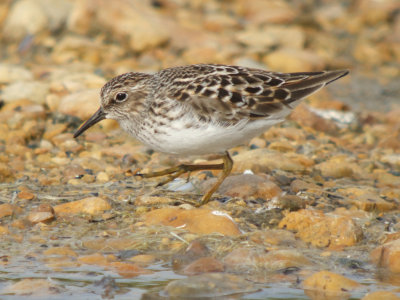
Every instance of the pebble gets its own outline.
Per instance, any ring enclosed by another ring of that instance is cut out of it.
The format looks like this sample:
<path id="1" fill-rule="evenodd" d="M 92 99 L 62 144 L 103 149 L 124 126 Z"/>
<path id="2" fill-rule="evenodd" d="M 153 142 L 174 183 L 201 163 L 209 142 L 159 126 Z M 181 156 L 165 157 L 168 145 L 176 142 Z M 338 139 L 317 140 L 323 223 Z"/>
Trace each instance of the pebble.
<path id="1" fill-rule="evenodd" d="M 261 176 L 248 174 L 238 175 L 230 176 L 225 180 L 219 188 L 218 191 L 220 194 L 225 195 L 232 197 L 237 197 L 241 198 L 245 200 L 252 198 L 256 198 L 265 199 L 266 201 L 279 196 L 282 192 L 281 190 L 274 182 L 267 180 Z M 212 179 L 205 182 L 205 191 L 214 183 L 216 179 Z"/>
<path id="2" fill-rule="evenodd" d="M 217 272 L 223 272 L 224 270 L 224 266 L 221 262 L 216 259 L 212 257 L 203 257 L 196 260 L 185 267 L 182 271 L 182 273 L 189 276 L 196 275 L 204 273 Z"/>
<path id="3" fill-rule="evenodd" d="M 237 275 L 218 273 L 206 273 L 204 274 L 196 275 L 173 281 L 167 284 L 163 291 L 169 298 L 187 298 L 196 295 L 196 297 L 226 297 L 230 295 L 238 294 L 242 293 L 255 292 L 257 289 L 252 283 Z"/>
<path id="4" fill-rule="evenodd" d="M 157 209 L 143 215 L 144 222 L 147 226 L 159 224 L 157 225 L 171 226 L 184 229 L 196 234 L 207 234 L 218 233 L 230 236 L 236 236 L 241 234 L 240 230 L 230 217 L 224 215 L 217 211 L 202 208 L 196 209 L 184 210 L 173 207 L 168 207 L 166 208 Z"/>
<path id="5" fill-rule="evenodd" d="M 5 287 L 1 292 L 4 294 L 11 294 L 19 296 L 31 296 L 43 298 L 42 297 L 48 298 L 46 297 L 52 297 L 49 295 L 56 295 L 63 291 L 62 287 L 57 285 L 49 280 L 45 279 L 32 279 L 28 278 L 26 279 L 22 279 Z"/>
<path id="6" fill-rule="evenodd" d="M 48 249 L 47 249 L 44 251 L 43 252 L 44 255 L 49 256 L 61 256 L 76 257 L 79 255 L 69 247 L 53 247 Z"/>
<path id="7" fill-rule="evenodd" d="M 329 297 L 336 297 L 344 299 L 348 299 L 348 292 L 356 289 L 361 287 L 361 285 L 355 281 L 333 272 L 325 271 L 320 271 L 310 276 L 304 280 L 303 285 L 306 295 L 313 299 L 319 299 Z"/>
<path id="8" fill-rule="evenodd" d="M 44 204 L 41 204 L 35 209 L 30 212 L 28 216 L 28 220 L 32 223 L 34 224 L 39 223 L 47 223 L 52 221 L 55 217 L 55 213 L 53 207 L 48 204 L 42 203 Z"/>
<path id="9" fill-rule="evenodd" d="M 234 250 L 223 258 L 223 262 L 227 270 L 234 272 L 254 272 L 258 271 L 260 272 L 265 271 L 272 272 L 293 267 L 303 267 L 311 264 L 309 260 L 299 252 L 295 250 L 286 250 L 282 249 L 276 250 L 272 250 L 268 252 L 241 247 Z"/>
<path id="10" fill-rule="evenodd" d="M 310 243 L 314 246 L 319 247 L 333 247 L 353 246 L 363 238 L 363 232 L 361 227 L 350 217 L 325 214 L 321 211 L 304 209 L 287 214 L 279 223 L 279 228 L 283 228 L 296 231 L 296 236 L 300 238 L 304 241 Z"/>
<path id="11" fill-rule="evenodd" d="M 379 267 L 385 268 L 394 273 L 400 273 L 400 239 L 396 239 L 396 240 L 388 242 L 383 245 L 378 247 L 371 252 L 370 255 L 372 262 Z"/>
<path id="12" fill-rule="evenodd" d="M 234 163 L 233 170 L 232 172 L 238 173 L 242 173 L 247 170 L 251 170 L 255 173 L 266 173 L 272 170 L 276 169 L 294 172 L 303 171 L 314 165 L 314 161 L 311 159 L 303 155 L 294 153 L 282 153 L 265 149 L 254 149 L 254 150 L 242 152 L 237 155 L 233 157 Z"/>
<path id="13" fill-rule="evenodd" d="M 57 216 L 59 215 L 80 214 L 82 213 L 92 215 L 103 213 L 103 212 L 112 208 L 110 204 L 105 200 L 101 198 L 97 197 L 89 197 L 81 200 L 75 201 L 70 202 L 54 206 L 54 210 Z"/>
<path id="14" fill-rule="evenodd" d="M 7 203 L 3 203 L 5 204 L 0 204 L 0 219 L 4 217 L 10 216 L 17 213 L 20 213 L 22 210 L 18 207 L 14 205 Z"/>
<path id="15" fill-rule="evenodd" d="M 394 292 L 386 291 L 375 291 L 367 294 L 361 299 L 364 300 L 383 300 L 381 299 L 390 300 L 400 300 L 400 296 L 396 295 Z"/>

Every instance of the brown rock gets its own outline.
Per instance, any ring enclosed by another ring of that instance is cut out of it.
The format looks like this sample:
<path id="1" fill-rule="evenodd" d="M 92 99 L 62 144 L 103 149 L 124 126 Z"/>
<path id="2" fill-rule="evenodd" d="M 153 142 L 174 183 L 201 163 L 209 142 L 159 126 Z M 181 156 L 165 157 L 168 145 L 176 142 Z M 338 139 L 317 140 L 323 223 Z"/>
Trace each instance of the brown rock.
<path id="1" fill-rule="evenodd" d="M 93 254 L 80 256 L 78 259 L 78 262 L 91 265 L 97 265 L 102 266 L 106 265 L 109 261 L 109 259 L 99 253 L 95 253 Z"/>
<path id="2" fill-rule="evenodd" d="M 394 293 L 393 292 L 385 291 L 377 291 L 369 293 L 368 294 L 364 296 L 361 300 L 400 300 L 400 297 Z"/>
<path id="3" fill-rule="evenodd" d="M 98 265 L 116 272 L 120 275 L 127 278 L 138 276 L 142 274 L 151 274 L 152 271 L 144 269 L 135 264 L 123 262 L 114 261 L 114 257 L 107 257 L 97 253 L 90 255 L 82 256 L 78 258 L 78 262 L 86 264 L 94 265 Z"/>
<path id="4" fill-rule="evenodd" d="M 0 219 L 6 216 L 10 216 L 10 215 L 14 214 L 17 207 L 13 205 L 8 203 L 5 203 L 0 205 Z"/>
<path id="5" fill-rule="evenodd" d="M 297 242 L 295 236 L 292 232 L 286 230 L 276 229 L 268 229 L 266 230 L 253 232 L 249 238 L 250 238 L 250 240 L 258 244 L 273 245 L 291 246 L 295 246 Z"/>
<path id="6" fill-rule="evenodd" d="M 42 222 L 49 222 L 53 220 L 54 220 L 54 210 L 51 205 L 47 204 L 40 204 L 37 208 L 31 211 L 28 216 L 28 220 L 32 223 L 34 224 Z"/>
<path id="7" fill-rule="evenodd" d="M 231 295 L 254 292 L 258 290 L 251 282 L 239 276 L 230 274 L 220 273 L 205 273 L 198 275 L 190 276 L 186 278 L 172 281 L 164 288 L 163 294 L 172 299 L 192 299 L 194 294 L 197 298 L 227 298 Z"/>
<path id="8" fill-rule="evenodd" d="M 384 244 L 385 245 L 380 246 L 372 251 L 370 255 L 372 262 L 379 267 L 387 268 L 390 271 L 394 273 L 400 273 L 400 239 L 392 241 Z"/>
<path id="9" fill-rule="evenodd" d="M 355 163 L 349 161 L 346 157 L 343 156 L 333 157 L 326 161 L 319 164 L 314 167 L 321 172 L 322 176 L 329 177 L 337 178 L 350 177 L 357 177 L 357 174 L 361 174 L 362 172 L 359 166 Z"/>
<path id="10" fill-rule="evenodd" d="M 338 274 L 327 271 L 322 271 L 312 275 L 304 280 L 303 285 L 305 292 L 310 298 L 315 299 L 326 299 L 326 297 L 331 297 L 335 296 L 340 297 L 347 298 L 347 292 L 354 290 L 360 287 L 361 285 L 355 281 Z"/>
<path id="11" fill-rule="evenodd" d="M 106 238 L 108 239 L 100 238 L 96 238 L 94 239 L 90 239 L 83 241 L 83 246 L 86 248 L 93 250 L 99 251 L 105 248 L 113 249 L 116 251 L 121 250 L 125 250 L 131 247 L 135 242 L 130 238 Z"/>
<path id="12" fill-rule="evenodd" d="M 246 199 L 253 198 L 259 198 L 269 200 L 275 197 L 278 197 L 282 192 L 281 190 L 274 182 L 267 180 L 261 176 L 249 174 L 243 174 L 239 175 L 229 176 L 222 184 L 218 190 L 218 192 L 224 195 Z M 213 179 L 206 182 L 210 186 L 215 183 L 216 179 Z M 209 188 L 207 185 L 207 189 Z"/>
<path id="13" fill-rule="evenodd" d="M 152 225 L 162 225 L 182 228 L 194 233 L 203 234 L 220 233 L 225 235 L 236 236 L 241 234 L 241 233 L 236 224 L 226 215 L 220 212 L 202 208 L 197 209 L 185 210 L 174 207 L 168 207 L 154 210 L 144 215 L 144 221 L 147 226 Z"/>
<path id="14" fill-rule="evenodd" d="M 255 173 L 266 173 L 272 170 L 277 169 L 294 172 L 299 171 L 304 171 L 308 169 L 314 165 L 314 161 L 310 159 L 304 155 L 293 153 L 284 153 L 273 151 L 266 149 L 254 149 L 256 150 L 246 151 L 241 153 L 233 157 L 234 162 L 233 171 L 231 172 L 242 173 L 246 170 L 251 170 Z"/>
<path id="15" fill-rule="evenodd" d="M 184 251 L 179 251 L 172 259 L 172 265 L 174 270 L 178 271 L 185 267 L 187 265 L 191 263 L 201 257 L 205 257 L 210 255 L 210 251 L 205 244 L 198 240 L 193 240 L 189 245 Z"/>
<path id="16" fill-rule="evenodd" d="M 2 291 L 2 293 L 15 295 L 24 296 L 30 295 L 31 296 L 48 298 L 50 294 L 59 294 L 62 288 L 58 286 L 45 279 L 23 279 L 6 287 Z"/>
<path id="17" fill-rule="evenodd" d="M 291 267 L 300 267 L 311 264 L 310 263 L 307 258 L 300 253 L 294 250 L 274 250 L 267 252 L 243 247 L 234 250 L 223 258 L 223 262 L 226 268 L 231 271 L 238 272 L 252 272 L 265 270 L 268 271 L 275 271 Z"/>
<path id="18" fill-rule="evenodd" d="M 290 119 L 293 120 L 306 127 L 310 127 L 318 131 L 324 132 L 332 134 L 336 134 L 339 129 L 333 121 L 325 119 L 313 112 L 304 104 L 300 104 L 293 112 L 290 116 Z"/>
<path id="19" fill-rule="evenodd" d="M 14 176 L 12 172 L 10 167 L 7 164 L 0 162 L 0 181 L 3 182 L 8 182 L 14 179 Z"/>
<path id="20" fill-rule="evenodd" d="M 82 176 L 87 173 L 86 172 L 85 170 L 81 165 L 73 163 L 68 165 L 64 168 L 63 168 L 62 172 L 65 180 L 67 180 L 81 177 Z"/>
<path id="21" fill-rule="evenodd" d="M 68 247 L 53 247 L 44 251 L 43 254 L 47 256 L 53 256 L 51 255 L 62 256 L 76 257 L 78 256 L 77 253 L 70 248 Z"/>
<path id="22" fill-rule="evenodd" d="M 296 236 L 300 237 L 303 241 L 308 242 L 317 247 L 327 247 L 350 246 L 354 245 L 361 240 L 363 235 L 361 227 L 354 222 L 351 217 L 325 214 L 321 211 L 303 209 L 296 212 L 291 212 L 283 218 L 279 224 L 279 227 L 297 231 Z"/>
<path id="23" fill-rule="evenodd" d="M 191 275 L 195 275 L 203 273 L 214 272 L 223 272 L 224 270 L 224 265 L 219 261 L 212 257 L 202 257 L 193 262 L 186 266 L 183 270 L 183 274 L 191 276 Z"/>
<path id="24" fill-rule="evenodd" d="M 3 235 L 9 234 L 9 231 L 8 226 L 4 226 L 0 225 L 0 236 Z"/>
<path id="25" fill-rule="evenodd" d="M 302 180 L 298 179 L 295 179 L 295 180 L 291 182 L 290 187 L 292 191 L 292 192 L 297 193 L 301 191 L 312 190 L 320 190 L 321 188 L 321 187 L 313 183 L 306 182 Z"/>
<path id="26" fill-rule="evenodd" d="M 26 191 L 22 191 L 18 193 L 18 198 L 24 200 L 32 200 L 35 196 L 32 192 Z"/>
<path id="27" fill-rule="evenodd" d="M 127 260 L 133 262 L 136 264 L 143 267 L 147 266 L 155 262 L 156 261 L 156 257 L 154 255 L 146 254 L 142 254 L 131 257 Z"/>
<path id="28" fill-rule="evenodd" d="M 107 210 L 110 210 L 111 208 L 110 204 L 105 200 L 101 198 L 97 197 L 89 197 L 84 199 L 67 203 L 61 204 L 54 207 L 54 210 L 57 215 L 68 214 L 79 214 L 81 213 L 93 215 L 102 213 Z"/>
<path id="29" fill-rule="evenodd" d="M 349 198 L 350 202 L 355 205 L 359 208 L 365 211 L 381 211 L 379 212 L 389 211 L 394 209 L 398 206 L 396 203 L 387 201 L 380 197 L 374 189 L 369 187 L 349 187 L 351 188 L 338 189 L 337 192 L 345 195 Z"/>
<path id="30" fill-rule="evenodd" d="M 106 268 L 114 271 L 125 278 L 130 278 L 145 274 L 152 274 L 153 272 L 149 270 L 147 270 L 135 264 L 124 262 L 111 262 L 107 264 L 106 263 Z"/>

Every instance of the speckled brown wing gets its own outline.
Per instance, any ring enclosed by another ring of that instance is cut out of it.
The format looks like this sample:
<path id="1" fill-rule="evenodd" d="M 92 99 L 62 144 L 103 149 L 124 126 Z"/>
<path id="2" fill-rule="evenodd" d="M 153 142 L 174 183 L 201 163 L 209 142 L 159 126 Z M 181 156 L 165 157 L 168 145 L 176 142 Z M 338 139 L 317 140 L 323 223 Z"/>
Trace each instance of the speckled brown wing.
<path id="1" fill-rule="evenodd" d="M 207 65 L 194 65 L 187 67 L 183 67 L 173 74 L 169 74 L 169 80 L 173 81 L 166 93 L 169 98 L 188 103 L 199 115 L 199 119 L 207 121 L 213 118 L 222 122 L 235 122 L 246 117 L 250 119 L 261 118 L 267 118 L 285 107 L 292 108 L 291 104 L 313 93 L 329 83 L 347 74 L 346 70 L 335 71 L 288 73 L 277 73 L 235 66 Z"/>

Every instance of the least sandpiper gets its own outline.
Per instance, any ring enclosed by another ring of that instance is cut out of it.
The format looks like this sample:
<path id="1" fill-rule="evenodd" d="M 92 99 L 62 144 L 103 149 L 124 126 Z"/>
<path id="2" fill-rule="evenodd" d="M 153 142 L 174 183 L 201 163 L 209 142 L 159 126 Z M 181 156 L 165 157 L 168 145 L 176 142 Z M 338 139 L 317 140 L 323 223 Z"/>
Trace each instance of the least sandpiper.
<path id="1" fill-rule="evenodd" d="M 202 198 L 200 205 L 207 203 L 213 194 L 232 170 L 233 162 L 227 149 L 244 143 L 253 137 L 258 136 L 272 126 L 283 121 L 303 98 L 317 91 L 326 85 L 348 74 L 348 70 L 341 70 L 314 72 L 281 73 L 237 66 L 199 64 L 165 69 L 153 74 L 132 72 L 120 75 L 107 82 L 101 90 L 101 98 L 100 109 L 75 132 L 74 137 L 77 137 L 94 124 L 106 118 L 118 121 L 121 127 L 143 143 L 155 150 L 171 154 L 186 155 L 220 154 L 223 161 L 221 164 L 203 165 L 184 164 L 161 171 L 144 174 L 135 174 L 146 178 L 167 175 L 167 180 L 163 184 L 170 181 L 184 173 L 199 170 L 222 170 L 218 180 Z"/>

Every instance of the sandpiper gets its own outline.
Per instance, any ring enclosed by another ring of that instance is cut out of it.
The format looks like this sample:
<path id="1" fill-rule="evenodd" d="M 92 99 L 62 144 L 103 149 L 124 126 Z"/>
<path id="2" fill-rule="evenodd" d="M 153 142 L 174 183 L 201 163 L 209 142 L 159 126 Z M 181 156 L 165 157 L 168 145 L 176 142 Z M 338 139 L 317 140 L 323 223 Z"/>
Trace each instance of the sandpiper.
<path id="1" fill-rule="evenodd" d="M 90 127 L 106 118 L 118 121 L 121 127 L 143 143 L 157 151 L 180 155 L 220 154 L 223 161 L 221 164 L 203 164 L 199 165 L 185 164 L 160 171 L 143 174 L 135 174 L 146 178 L 167 175 L 168 179 L 160 184 L 169 182 L 184 173 L 199 170 L 222 170 L 217 182 L 202 197 L 200 205 L 207 203 L 213 194 L 232 170 L 233 162 L 227 149 L 244 143 L 253 137 L 258 136 L 272 126 L 282 121 L 299 104 L 300 100 L 322 88 L 326 85 L 348 74 L 348 70 L 288 73 L 272 72 L 258 69 L 235 66 L 207 64 L 198 64 L 165 69 L 153 74 L 131 72 L 120 75 L 107 82 L 101 90 L 101 99 L 100 108 L 75 133 L 73 137 L 77 137 Z"/>

